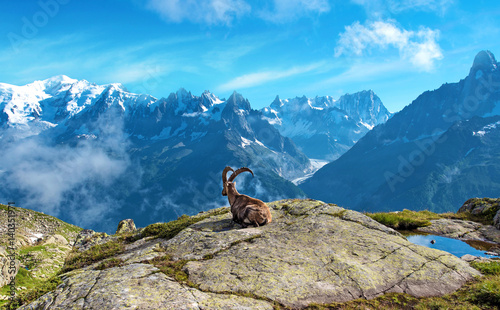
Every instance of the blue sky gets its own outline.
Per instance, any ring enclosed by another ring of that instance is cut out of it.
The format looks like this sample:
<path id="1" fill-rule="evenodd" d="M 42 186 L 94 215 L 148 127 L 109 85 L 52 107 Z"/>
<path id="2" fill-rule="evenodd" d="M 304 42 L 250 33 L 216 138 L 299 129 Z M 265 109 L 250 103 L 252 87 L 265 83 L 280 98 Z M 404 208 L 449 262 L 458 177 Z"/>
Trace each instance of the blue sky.
<path id="1" fill-rule="evenodd" d="M 328 95 L 338 98 L 343 94 L 369 89 L 374 90 L 391 112 L 399 111 L 424 91 L 434 89 L 447 82 L 456 82 L 466 76 L 477 52 L 487 49 L 500 56 L 500 1 L 418 0 L 349 0 L 339 1 L 317 0 L 100 0 L 72 0 L 4 1 L 0 13 L 0 82 L 20 85 L 62 74 L 100 84 L 121 83 L 130 91 L 164 97 L 182 87 L 197 95 L 208 89 L 222 98 L 228 98 L 235 89 L 250 101 L 253 108 L 261 108 L 270 104 L 278 94 L 283 99 L 305 95 L 309 97 Z"/>

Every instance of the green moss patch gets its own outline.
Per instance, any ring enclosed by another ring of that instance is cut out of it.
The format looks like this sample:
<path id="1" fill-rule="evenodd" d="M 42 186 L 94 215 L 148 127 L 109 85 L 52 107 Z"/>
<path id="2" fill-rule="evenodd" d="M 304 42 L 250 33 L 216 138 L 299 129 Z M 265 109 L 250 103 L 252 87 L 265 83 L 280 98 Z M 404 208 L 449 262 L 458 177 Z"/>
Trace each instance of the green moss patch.
<path id="1" fill-rule="evenodd" d="M 494 261 L 490 262 L 471 262 L 471 266 L 476 269 L 480 271 L 482 274 L 489 275 L 499 275 L 500 277 L 500 261 Z"/>
<path id="2" fill-rule="evenodd" d="M 404 209 L 406 210 L 400 212 L 376 213 L 364 213 L 368 216 L 380 223 L 387 226 L 397 230 L 412 230 L 417 228 L 431 225 L 430 220 L 437 219 L 441 218 L 441 216 L 435 213 L 428 211 L 418 211 L 418 212 Z"/>
<path id="3" fill-rule="evenodd" d="M 493 309 L 500 309 L 500 275 L 496 275 L 487 278 L 478 283 L 471 286 L 470 292 L 468 298 L 469 301 L 484 308 Z"/>
<path id="4" fill-rule="evenodd" d="M 123 252 L 125 248 L 123 244 L 115 241 L 111 241 L 106 243 L 93 246 L 93 247 L 88 250 L 83 252 L 79 252 L 75 251 L 69 254 L 65 262 L 65 264 L 60 273 L 61 274 L 72 270 L 81 268 L 102 260 L 116 255 Z"/>
<path id="5" fill-rule="evenodd" d="M 170 277 L 174 278 L 177 282 L 186 284 L 192 287 L 196 285 L 188 280 L 188 275 L 182 270 L 188 261 L 189 260 L 173 260 L 171 255 L 166 255 L 164 256 L 159 256 L 154 258 L 150 260 L 142 261 L 145 263 L 151 264 L 160 269 L 161 272 Z"/>
<path id="6" fill-rule="evenodd" d="M 111 258 L 101 262 L 95 269 L 98 270 L 102 270 L 114 267 L 118 267 L 123 265 L 124 261 L 120 259 L 116 258 Z"/>
<path id="7" fill-rule="evenodd" d="M 195 216 L 191 216 L 183 215 L 176 220 L 170 222 L 164 223 L 158 223 L 152 224 L 144 228 L 145 229 L 141 232 L 142 237 L 154 236 L 159 238 L 170 239 L 174 237 L 180 232 L 189 226 L 196 223 L 208 218 L 208 217 L 220 215 L 225 214 L 230 212 L 228 208 L 219 208 L 221 209 L 216 209 L 210 212 L 200 214 Z"/>

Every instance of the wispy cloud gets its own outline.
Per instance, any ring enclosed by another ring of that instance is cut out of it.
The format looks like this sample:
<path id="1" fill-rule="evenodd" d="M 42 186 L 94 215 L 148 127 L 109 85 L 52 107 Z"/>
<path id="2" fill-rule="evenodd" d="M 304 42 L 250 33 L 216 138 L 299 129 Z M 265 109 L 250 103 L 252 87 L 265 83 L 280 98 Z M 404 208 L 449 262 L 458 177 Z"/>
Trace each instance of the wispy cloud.
<path id="1" fill-rule="evenodd" d="M 265 8 L 257 8 L 260 17 L 268 21 L 279 23 L 288 22 L 304 16 L 313 14 L 316 15 L 328 12 L 330 11 L 330 6 L 328 0 L 271 0 L 273 9 Z"/>
<path id="2" fill-rule="evenodd" d="M 252 7 L 243 0 L 186 0 L 182 1 L 176 0 L 149 0 L 147 4 L 148 8 L 160 14 L 165 19 L 170 22 L 178 23 L 186 20 L 191 22 L 210 25 L 219 24 L 228 25 L 232 23 L 233 19 L 250 12 Z"/>
<path id="3" fill-rule="evenodd" d="M 363 26 L 358 22 L 345 27 L 345 32 L 341 33 L 335 52 L 336 57 L 353 54 L 359 56 L 376 49 L 386 50 L 389 46 L 398 49 L 401 58 L 407 60 L 418 69 L 425 71 L 429 71 L 433 69 L 435 61 L 443 58 L 442 52 L 437 42 L 440 31 L 422 27 L 417 31 L 406 30 L 397 26 L 393 20 L 381 21 L 370 22 Z"/>
<path id="4" fill-rule="evenodd" d="M 317 86 L 325 86 L 343 84 L 347 83 L 365 81 L 371 81 L 384 75 L 391 74 L 400 73 L 406 70 L 404 63 L 400 60 L 390 62 L 369 62 L 357 63 L 348 68 L 348 69 L 321 82 L 317 83 Z"/>
<path id="5" fill-rule="evenodd" d="M 455 0 L 351 0 L 351 2 L 363 6 L 370 17 L 380 17 L 392 14 L 397 14 L 411 10 L 416 11 L 433 12 L 442 15 L 454 4 Z"/>
<path id="6" fill-rule="evenodd" d="M 225 91 L 238 90 L 257 86 L 273 81 L 293 76 L 304 74 L 313 71 L 322 67 L 323 62 L 319 62 L 305 66 L 293 67 L 289 69 L 280 71 L 276 70 L 251 73 L 240 76 L 233 79 L 228 82 L 223 84 L 218 87 L 218 90 Z"/>
<path id="7" fill-rule="evenodd" d="M 261 49 L 266 45 L 275 43 L 279 40 L 276 35 L 271 35 L 267 33 L 263 35 L 250 35 L 238 36 L 221 42 L 207 50 L 202 57 L 203 62 L 208 66 L 215 69 L 223 71 L 230 69 L 238 60 L 252 53 Z"/>
<path id="8" fill-rule="evenodd" d="M 390 0 L 386 2 L 388 2 L 390 9 L 394 12 L 400 12 L 409 10 L 413 10 L 432 11 L 439 13 L 444 13 L 454 2 L 454 0 L 404 0 L 402 1 Z"/>
<path id="9" fill-rule="evenodd" d="M 329 0 L 266 0 L 257 2 L 245 0 L 187 0 L 183 1 L 175 0 L 148 0 L 146 7 L 151 10 L 158 13 L 168 22 L 179 23 L 185 21 L 201 24 L 212 25 L 231 25 L 236 19 L 253 14 L 256 17 L 274 23 L 281 23 L 290 22 L 302 17 L 307 16 L 322 14 L 330 11 Z"/>

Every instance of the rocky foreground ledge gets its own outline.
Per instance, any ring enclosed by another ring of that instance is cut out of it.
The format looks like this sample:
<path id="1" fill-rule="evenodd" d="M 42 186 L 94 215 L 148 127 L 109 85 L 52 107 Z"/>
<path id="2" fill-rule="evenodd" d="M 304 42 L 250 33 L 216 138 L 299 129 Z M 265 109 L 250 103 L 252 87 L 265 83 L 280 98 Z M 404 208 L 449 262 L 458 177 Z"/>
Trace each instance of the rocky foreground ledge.
<path id="1" fill-rule="evenodd" d="M 116 262 L 104 265 L 102 261 L 63 274 L 63 282 L 54 290 L 21 309 L 272 309 L 277 306 L 300 309 L 312 304 L 325 304 L 348 301 L 359 298 L 372 298 L 390 292 L 406 293 L 418 297 L 442 295 L 452 292 L 480 273 L 462 260 L 448 253 L 412 244 L 397 232 L 360 213 L 317 201 L 295 199 L 269 203 L 274 221 L 264 227 L 242 229 L 239 225 L 232 223 L 228 207 L 203 213 L 203 220 L 185 228 L 170 239 L 147 237 L 126 244 L 122 252 L 106 260 Z M 161 269 L 167 264 L 174 266 L 177 262 L 182 266 L 180 271 L 187 279 L 183 279 Z"/>

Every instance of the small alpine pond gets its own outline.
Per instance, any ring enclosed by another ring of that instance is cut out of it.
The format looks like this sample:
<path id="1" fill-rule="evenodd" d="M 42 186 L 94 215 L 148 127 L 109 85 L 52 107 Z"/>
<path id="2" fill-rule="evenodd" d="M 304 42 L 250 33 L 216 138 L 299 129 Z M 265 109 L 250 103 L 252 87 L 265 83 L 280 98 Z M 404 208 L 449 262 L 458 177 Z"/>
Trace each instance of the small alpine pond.
<path id="1" fill-rule="evenodd" d="M 464 241 L 445 237 L 436 235 L 425 235 L 416 234 L 412 235 L 407 235 L 406 238 L 411 242 L 415 244 L 425 246 L 431 248 L 442 250 L 450 253 L 458 257 L 462 257 L 463 255 L 468 254 L 475 256 L 490 258 L 497 257 L 499 256 L 487 255 L 486 252 L 488 249 L 488 245 L 492 246 L 493 245 L 485 242 L 469 242 L 474 245 L 474 247 L 470 245 Z"/>

